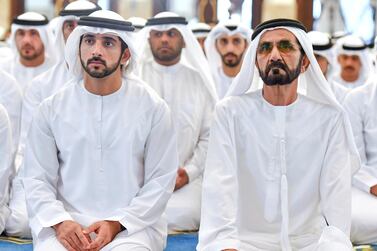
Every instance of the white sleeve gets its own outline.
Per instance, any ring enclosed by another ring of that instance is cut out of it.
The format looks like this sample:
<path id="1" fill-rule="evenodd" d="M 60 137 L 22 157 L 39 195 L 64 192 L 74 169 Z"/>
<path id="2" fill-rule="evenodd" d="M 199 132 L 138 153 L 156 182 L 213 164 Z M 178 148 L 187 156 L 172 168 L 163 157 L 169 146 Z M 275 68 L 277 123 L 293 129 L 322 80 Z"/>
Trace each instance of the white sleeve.
<path id="1" fill-rule="evenodd" d="M 161 101 L 160 105 L 154 115 L 152 127 L 145 145 L 144 158 L 144 184 L 136 196 L 127 207 L 118 209 L 116 214 L 106 220 L 113 220 L 118 221 L 126 228 L 129 235 L 145 229 L 158 221 L 165 210 L 167 203 L 170 198 L 174 188 L 178 164 L 178 155 L 175 132 L 173 128 L 173 123 L 171 117 L 170 111 L 166 104 Z"/>
<path id="2" fill-rule="evenodd" d="M 337 228 L 349 236 L 350 232 L 351 218 L 351 160 L 349 148 L 347 142 L 346 131 L 344 125 L 343 115 L 339 115 L 337 119 L 336 123 L 332 129 L 328 143 L 323 163 L 320 180 L 320 188 L 321 206 L 322 212 L 328 224 Z"/>
<path id="3" fill-rule="evenodd" d="M 25 148 L 24 165 L 24 173 L 22 179 L 26 193 L 26 200 L 30 221 L 30 225 L 34 233 L 38 236 L 44 228 L 50 227 L 60 222 L 67 220 L 74 220 L 65 209 L 63 203 L 56 198 L 59 173 L 58 150 L 48 120 L 49 108 L 48 103 L 44 103 L 35 114 L 32 121 L 27 139 L 27 147 Z"/>
<path id="4" fill-rule="evenodd" d="M 0 234 L 3 232 L 5 225 L 7 219 L 10 214 L 10 209 L 8 208 L 9 192 L 10 181 L 12 176 L 14 175 L 14 171 L 12 163 L 12 145 L 11 128 L 9 118 L 6 111 L 4 107 L 0 105 Z"/>
<path id="5" fill-rule="evenodd" d="M 20 158 L 24 155 L 25 146 L 27 138 L 27 134 L 32 120 L 33 114 L 37 109 L 41 101 L 40 99 L 40 95 L 38 91 L 38 82 L 39 84 L 38 79 L 40 78 L 36 77 L 25 89 L 22 105 L 21 127 L 20 134 L 20 140 L 18 152 Z"/>
<path id="6" fill-rule="evenodd" d="M 237 161 L 235 151 L 233 122 L 229 122 L 232 118 L 226 116 L 226 112 L 222 106 L 216 106 L 216 109 L 213 123 L 211 127 L 206 166 L 203 177 L 202 198 L 201 223 L 199 235 L 199 243 L 197 247 L 197 251 L 209 251 L 227 249 L 240 249 L 240 244 L 236 222 L 238 199 Z"/>
<path id="7" fill-rule="evenodd" d="M 189 178 L 190 183 L 203 174 L 205 163 L 207 153 L 209 134 L 210 127 L 212 119 L 213 113 L 213 102 L 209 102 L 209 96 L 204 103 L 204 108 L 199 138 L 197 144 L 195 148 L 192 156 L 185 164 L 185 169 L 187 173 Z"/>
<path id="8" fill-rule="evenodd" d="M 365 97 L 361 96 L 362 93 L 358 92 L 351 92 L 346 98 L 344 106 L 350 119 L 356 145 L 360 156 L 361 162 L 361 169 L 354 175 L 353 180 L 353 184 L 358 188 L 370 194 L 370 188 L 377 184 L 377 177 L 376 172 L 370 164 L 369 158 L 374 154 L 375 158 L 377 158 L 376 142 L 373 143 L 371 142 L 376 136 L 373 135 L 377 129 L 372 127 L 377 125 L 368 124 L 366 120 L 366 101 Z M 373 154 L 369 154 L 367 159 L 367 151 L 371 152 L 372 149 L 374 152 Z"/>

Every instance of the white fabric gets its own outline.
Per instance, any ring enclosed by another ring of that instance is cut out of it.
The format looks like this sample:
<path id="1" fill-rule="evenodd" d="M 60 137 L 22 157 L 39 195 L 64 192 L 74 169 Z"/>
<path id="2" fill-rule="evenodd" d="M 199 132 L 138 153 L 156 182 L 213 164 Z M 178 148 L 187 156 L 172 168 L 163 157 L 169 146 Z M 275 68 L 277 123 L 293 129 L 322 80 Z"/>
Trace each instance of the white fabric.
<path id="1" fill-rule="evenodd" d="M 352 213 L 351 236 L 351 241 L 356 244 L 368 244 L 377 242 L 377 197 L 371 194 L 354 187 L 352 190 Z"/>
<path id="2" fill-rule="evenodd" d="M 110 220 L 119 221 L 127 229 L 126 236 L 145 231 L 160 237 L 159 246 L 166 235 L 166 224 L 161 216 L 173 189 L 178 164 L 174 131 L 168 108 L 165 103 L 136 78 L 130 77 L 124 79 L 120 89 L 114 93 L 106 96 L 98 96 L 88 92 L 84 87 L 82 81 L 76 81 L 42 103 L 32 122 L 28 135 L 28 140 L 25 152 L 25 172 L 22 177 L 26 193 L 26 198 L 32 231 L 36 238 L 42 238 L 46 230 L 51 226 L 65 220 L 75 220 L 79 223 L 86 226 L 98 220 Z"/>
<path id="3" fill-rule="evenodd" d="M 206 58 L 200 46 L 200 45 L 191 31 L 186 25 L 182 24 L 165 24 L 159 25 L 147 26 L 140 31 L 140 44 L 139 48 L 140 56 L 140 63 L 143 64 L 146 62 L 150 62 L 153 58 L 150 46 L 148 41 L 149 37 L 150 31 L 153 30 L 165 31 L 171 29 L 177 29 L 182 36 L 185 42 L 185 46 L 182 50 L 181 59 L 196 69 L 199 74 L 202 81 L 210 95 L 212 100 L 217 100 L 217 96 L 215 88 L 209 69 L 208 63 Z M 169 12 L 163 12 L 156 15 L 155 17 L 178 16 L 177 14 Z"/>
<path id="4" fill-rule="evenodd" d="M 65 61 L 61 61 L 57 64 L 56 64 L 47 71 L 34 78 L 28 86 L 26 87 L 22 103 L 22 115 L 21 126 L 20 141 L 18 149 L 18 159 L 21 160 L 24 152 L 26 138 L 28 130 L 29 129 L 33 114 L 43 100 L 51 96 L 57 92 L 67 84 L 72 77 L 69 72 L 67 65 Z"/>
<path id="5" fill-rule="evenodd" d="M 0 104 L 0 158 L 0 234 L 2 233 L 5 227 L 5 223 L 11 212 L 8 206 L 10 181 L 14 174 L 14 170 L 12 167 L 12 144 L 11 127 L 9 118 L 6 109 Z"/>
<path id="6" fill-rule="evenodd" d="M 24 90 L 33 78 L 46 71 L 51 67 L 54 63 L 51 59 L 47 57 L 42 64 L 36 67 L 27 67 L 21 64 L 19 60 L 17 55 L 17 57 L 11 57 L 6 59 L 2 61 L 0 61 L 0 68 L 5 71 L 11 75 L 16 79 L 18 84 L 20 87 L 22 92 L 24 92 Z"/>
<path id="7" fill-rule="evenodd" d="M 7 111 L 11 124 L 12 139 L 13 145 L 12 152 L 15 153 L 17 149 L 19 141 L 20 129 L 21 112 L 22 98 L 21 91 L 16 81 L 12 76 L 5 72 L 0 69 L 0 103 L 4 106 Z"/>
<path id="8" fill-rule="evenodd" d="M 20 168 L 18 175 L 12 180 L 11 186 L 11 190 L 9 202 L 9 208 L 11 212 L 6 223 L 5 229 L 6 235 L 15 237 L 24 238 L 31 238 L 31 231 L 29 225 L 29 221 L 26 204 L 25 197 L 25 191 L 20 178 L 19 175 L 22 172 Z"/>
<path id="9" fill-rule="evenodd" d="M 190 230 L 195 231 L 199 229 L 200 221 L 201 202 L 202 182 L 202 178 L 200 177 L 191 182 L 180 189 L 174 192 L 168 202 L 166 209 L 166 214 L 168 222 L 168 230 L 172 233 L 177 233 L 174 231 L 186 231 Z"/>
<path id="10" fill-rule="evenodd" d="M 361 170 L 354 176 L 353 185 L 369 194 L 371 186 L 377 185 L 377 117 L 375 109 L 377 105 L 377 86 L 375 81 L 371 81 L 363 86 L 352 90 L 347 96 L 344 102 L 344 105 L 350 119 L 353 131 L 354 139 L 361 158 Z"/>
<path id="11" fill-rule="evenodd" d="M 220 99 L 224 98 L 234 78 L 235 77 L 230 77 L 225 74 L 222 68 L 217 68 L 217 79 L 219 80 L 217 83 L 216 88 L 219 99 Z"/>
<path id="12" fill-rule="evenodd" d="M 337 40 L 335 47 L 335 54 L 336 66 L 334 72 L 333 79 L 340 84 L 347 88 L 353 89 L 354 88 L 363 85 L 368 79 L 370 75 L 371 71 L 371 61 L 369 55 L 368 49 L 360 50 L 347 50 L 343 49 L 342 45 L 355 46 L 363 46 L 364 44 L 363 40 L 359 37 L 352 35 L 348 35 Z M 359 76 L 357 80 L 352 82 L 348 82 L 342 79 L 340 75 L 340 70 L 341 72 L 340 66 L 337 60 L 338 56 L 344 54 L 349 56 L 355 55 L 359 56 L 362 65 L 361 67 Z"/>
<path id="13" fill-rule="evenodd" d="M 118 36 L 127 44 L 130 51 L 131 57 L 126 67 L 122 67 L 124 68 L 123 75 L 125 77 L 136 68 L 137 57 L 138 57 L 136 52 L 134 36 L 131 32 L 127 32 L 119 30 L 110 29 L 85 26 L 77 26 L 68 38 L 65 48 L 65 58 L 68 65 L 69 71 L 72 76 L 77 79 L 82 79 L 83 71 L 79 57 L 79 44 L 80 38 L 84 33 L 102 34 L 107 33 L 112 34 Z M 92 13 L 88 16 L 94 17 L 107 18 L 114 19 L 120 21 L 126 21 L 121 16 L 111 11 L 101 10 Z"/>
<path id="14" fill-rule="evenodd" d="M 211 121 L 213 109 L 216 101 L 209 93 L 197 69 L 196 69 L 183 59 L 178 64 L 171 66 L 164 66 L 157 64 L 153 59 L 140 65 L 140 77 L 149 85 L 163 98 L 170 108 L 177 133 L 177 137 L 179 157 L 179 166 L 184 167 L 189 177 L 190 181 L 193 181 L 203 173 L 208 141 L 209 129 Z"/>
<path id="15" fill-rule="evenodd" d="M 329 84 L 331 89 L 334 94 L 336 99 L 341 105 L 343 104 L 346 97 L 350 91 L 351 90 L 347 88 L 340 84 L 339 84 L 333 80 L 329 80 Z"/>
<path id="16" fill-rule="evenodd" d="M 203 180 L 202 211 L 198 251 L 230 249 L 244 250 L 314 250 L 326 225 L 325 218 L 330 225 L 337 228 L 346 235 L 350 232 L 351 200 L 351 173 L 349 152 L 347 145 L 343 114 L 334 107 L 316 102 L 301 94 L 293 104 L 286 106 L 273 106 L 264 100 L 261 90 L 237 97 L 229 97 L 220 102 L 216 107 L 215 120 L 211 128 L 206 167 Z M 287 179 L 287 188 L 281 187 L 281 176 Z M 282 230 L 284 220 L 286 223 L 285 234 Z M 281 196 L 287 196 L 286 203 Z M 290 237 L 284 240 L 283 234 Z M 283 189 L 288 189 L 285 194 Z"/>
<path id="17" fill-rule="evenodd" d="M 245 26 L 241 23 L 235 23 L 231 20 L 222 23 L 217 24 L 211 31 L 208 36 L 205 42 L 205 50 L 208 61 L 213 79 L 215 83 L 217 94 L 218 92 L 219 99 L 221 99 L 225 96 L 221 94 L 223 93 L 223 89 L 229 85 L 228 80 L 223 78 L 218 72 L 222 72 L 224 76 L 226 74 L 223 73 L 222 62 L 221 57 L 216 48 L 216 41 L 220 36 L 225 35 L 231 36 L 236 34 L 240 35 L 247 40 L 248 45 L 251 41 L 252 30 Z M 225 27 L 229 25 L 237 26 L 237 28 L 231 31 Z"/>
<path id="18" fill-rule="evenodd" d="M 317 222 L 308 225 L 311 232 L 316 230 L 320 234 L 321 216 L 317 206 L 321 203 L 321 210 L 330 224 L 347 234 L 349 230 L 349 213 L 347 209 L 350 204 L 350 188 L 348 184 L 351 173 L 355 173 L 359 168 L 359 157 L 354 143 L 351 129 L 347 116 L 337 101 L 321 71 L 313 53 L 312 46 L 305 32 L 297 28 L 277 27 L 262 31 L 253 41 L 247 52 L 240 72 L 234 80 L 228 92 L 229 102 L 226 98 L 217 109 L 217 120 L 212 127 L 203 186 L 202 217 L 199 250 L 209 250 L 216 248 L 233 246 L 237 248 L 243 239 L 246 244 L 250 234 L 255 232 L 251 224 L 262 228 L 270 225 L 259 221 L 273 222 L 278 215 L 282 219 L 277 225 L 282 229 L 264 229 L 258 232 L 274 232 L 267 235 L 256 233 L 256 239 L 263 240 L 264 244 L 272 241 L 272 246 L 264 249 L 274 248 L 280 239 L 283 250 L 290 250 L 298 244 L 294 238 L 289 238 L 290 234 L 295 232 L 298 224 L 305 227 L 296 233 L 306 234 L 305 225 L 312 221 Z M 260 88 L 255 80 L 258 73 L 255 64 L 257 47 L 261 36 L 266 31 L 280 28 L 287 29 L 297 37 L 310 62 L 309 69 L 299 77 L 299 85 L 304 87 L 305 94 L 297 101 L 302 103 L 296 105 L 271 107 L 267 114 L 261 112 L 263 101 Z M 255 208 L 256 200 L 250 199 L 250 194 L 244 199 L 236 197 L 238 186 L 233 180 L 238 175 L 233 172 L 240 167 L 239 177 L 251 187 L 250 180 L 267 183 L 246 190 L 253 191 L 260 187 L 265 194 L 257 193 L 254 198 L 266 198 L 265 212 L 262 204 L 255 209 L 250 208 L 247 204 L 251 200 Z M 312 113 L 309 120 L 301 125 L 299 121 L 305 121 L 305 115 L 321 107 L 325 109 L 317 119 L 323 122 L 326 116 L 329 120 L 320 131 L 332 131 L 332 136 L 327 140 L 323 140 L 324 135 L 314 135 L 313 127 L 303 125 L 314 125 L 315 117 Z M 281 165 L 275 176 L 260 180 L 258 175 L 247 178 L 247 165 L 255 162 L 254 168 L 260 168 L 269 163 L 270 168 L 268 172 L 272 172 L 277 162 Z M 304 179 L 295 176 L 303 164 L 308 165 L 313 164 L 313 171 L 323 173 L 314 180 L 302 183 L 302 188 L 292 189 Z M 237 224 L 244 224 L 244 219 L 235 217 L 237 210 L 247 211 L 249 216 L 251 210 L 261 210 L 258 215 L 243 226 L 237 228 Z M 310 210 L 310 203 L 315 207 L 317 216 L 290 221 L 298 208 L 302 218 L 304 209 Z M 220 204 L 213 195 L 209 184 L 222 184 L 214 188 L 221 194 L 229 196 L 229 200 Z M 299 148 L 292 147 L 299 141 L 296 135 L 294 140 L 288 138 L 302 131 L 303 140 L 307 139 L 309 143 L 301 143 Z M 257 149 L 250 143 L 247 155 L 239 150 L 243 142 L 254 142 L 259 142 Z M 224 209 L 229 211 L 218 217 L 208 214 L 224 206 L 232 207 Z M 317 192 L 321 191 L 321 200 L 314 194 L 306 195 L 313 190 L 313 184 L 318 184 Z M 316 156 L 312 153 L 313 140 L 320 140 L 316 146 Z M 290 117 L 290 109 L 302 111 L 294 116 Z M 238 132 L 242 124 L 247 128 L 254 125 L 243 133 Z M 331 186 L 336 186 L 339 194 L 335 195 L 331 192 Z M 274 120 L 279 130 L 268 127 Z M 299 201 L 300 205 L 305 205 L 305 209 L 291 205 Z M 306 191 L 305 198 L 300 198 L 298 191 Z M 276 142 L 271 146 L 263 146 L 262 142 Z M 321 147 L 328 150 L 321 153 L 317 150 Z M 265 123 L 261 122 L 263 115 L 267 117 Z M 252 106 L 257 107 L 254 113 L 250 111 Z M 312 236 L 311 243 L 319 239 Z M 293 120 L 296 116 L 298 119 L 295 126 Z M 218 246 L 209 246 L 218 241 Z M 321 164 L 324 158 L 328 164 Z M 302 202 L 310 197 L 310 202 Z M 312 131 L 305 134 L 305 129 Z M 242 153 L 234 152 L 235 148 Z M 296 152 L 303 150 L 302 155 Z M 327 146 L 321 142 L 329 142 Z M 214 156 L 222 156 L 221 160 Z M 292 175 L 289 170 L 295 170 Z M 305 189 L 307 183 L 311 186 Z M 244 204 L 238 205 L 241 200 Z M 269 159 L 271 152 L 273 157 Z"/>

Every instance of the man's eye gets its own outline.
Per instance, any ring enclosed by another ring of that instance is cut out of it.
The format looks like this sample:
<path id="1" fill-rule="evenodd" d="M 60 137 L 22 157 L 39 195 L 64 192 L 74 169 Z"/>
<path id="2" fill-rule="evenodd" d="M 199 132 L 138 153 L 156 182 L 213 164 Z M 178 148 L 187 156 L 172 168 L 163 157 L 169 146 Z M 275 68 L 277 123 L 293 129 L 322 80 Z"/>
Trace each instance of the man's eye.
<path id="1" fill-rule="evenodd" d="M 84 39 L 84 42 L 87 44 L 92 44 L 93 43 L 93 39 L 89 38 L 85 38 L 87 39 Z"/>
<path id="2" fill-rule="evenodd" d="M 270 43 L 264 43 L 260 45 L 258 51 L 260 53 L 268 53 L 272 51 L 272 44 Z"/>
<path id="3" fill-rule="evenodd" d="M 113 46 L 113 43 L 109 41 L 106 41 L 105 44 L 106 47 L 110 47 Z"/>
<path id="4" fill-rule="evenodd" d="M 289 52 L 293 50 L 294 50 L 293 44 L 289 41 L 282 41 L 278 43 L 278 47 L 279 51 L 284 52 Z"/>

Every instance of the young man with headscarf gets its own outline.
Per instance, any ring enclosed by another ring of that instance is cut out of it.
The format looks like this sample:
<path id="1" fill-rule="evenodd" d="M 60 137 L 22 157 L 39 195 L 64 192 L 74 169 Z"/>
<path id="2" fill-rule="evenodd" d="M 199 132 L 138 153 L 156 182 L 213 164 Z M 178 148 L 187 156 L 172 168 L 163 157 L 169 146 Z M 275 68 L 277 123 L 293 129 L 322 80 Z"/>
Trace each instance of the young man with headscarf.
<path id="1" fill-rule="evenodd" d="M 79 19 L 78 25 L 68 38 L 65 49 L 65 55 L 69 70 L 73 77 L 68 86 L 42 102 L 34 116 L 29 130 L 25 155 L 23 183 L 26 191 L 26 198 L 34 242 L 34 250 L 112 250 L 163 250 L 166 237 L 167 223 L 161 216 L 173 190 L 178 163 L 175 136 L 169 110 L 165 102 L 136 77 L 132 73 L 137 61 L 132 36 L 133 26 L 119 15 L 110 11 L 100 10 Z"/>
<path id="2" fill-rule="evenodd" d="M 342 108 L 336 100 L 315 59 L 310 41 L 303 25 L 298 21 L 287 19 L 273 19 L 257 26 L 252 37 L 252 43 L 247 52 L 240 72 L 234 81 L 225 99 L 217 104 L 214 122 L 211 127 L 206 166 L 203 181 L 202 215 L 198 247 L 198 251 L 227 250 L 353 250 L 349 240 L 351 199 L 351 172 L 356 171 L 359 166 L 359 160 L 352 136 L 351 128 Z M 258 72 L 264 83 L 263 88 L 258 90 L 257 82 L 253 81 L 254 77 Z M 304 85 L 305 95 L 298 93 L 297 89 L 300 84 Z"/>
<path id="3" fill-rule="evenodd" d="M 145 28 L 141 31 L 143 36 L 140 65 L 140 76 L 147 83 L 166 101 L 170 108 L 177 133 L 178 142 L 179 162 L 175 191 L 167 206 L 167 217 L 170 231 L 179 230 L 197 230 L 200 222 L 200 209 L 202 176 L 206 155 L 209 132 L 213 109 L 217 98 L 212 82 L 205 57 L 197 41 L 191 31 L 187 26 L 187 21 L 174 13 L 163 12 L 148 20 Z"/>
<path id="4" fill-rule="evenodd" d="M 15 77 L 23 92 L 27 84 L 36 76 L 49 69 L 54 63 L 54 58 L 50 36 L 48 29 L 48 19 L 44 16 L 38 13 L 32 12 L 27 12 L 14 18 L 11 28 L 11 48 L 13 52 L 13 56 L 0 62 L 0 68 L 4 70 Z"/>
<path id="5" fill-rule="evenodd" d="M 371 62 L 367 46 L 361 38 L 354 35 L 349 35 L 344 37 L 337 40 L 336 45 L 335 52 L 336 50 L 337 69 L 334 73 L 332 80 L 340 84 L 346 88 L 351 89 L 363 85 L 367 80 L 370 75 L 370 71 Z"/>
<path id="6" fill-rule="evenodd" d="M 1 235 L 5 227 L 5 224 L 11 212 L 8 206 L 10 183 L 11 179 L 14 174 L 14 169 L 12 163 L 13 162 L 11 126 L 9 118 L 6 109 L 0 104 L 0 158 L 0 233 Z"/>
<path id="7" fill-rule="evenodd" d="M 214 27 L 209 34 L 205 42 L 205 50 L 212 76 L 214 80 L 219 99 L 222 99 L 225 95 L 234 78 L 240 71 L 244 55 L 249 44 L 252 30 L 239 23 L 229 19 L 228 22 L 220 23 Z"/>
<path id="8" fill-rule="evenodd" d="M 320 67 L 322 72 L 328 81 L 331 89 L 339 103 L 343 103 L 344 99 L 348 92 L 348 89 L 344 87 L 336 82 L 332 81 L 332 76 L 334 68 L 333 44 L 329 35 L 325 33 L 317 31 L 308 31 L 308 36 L 313 46 L 313 51 L 316 59 Z"/>
<path id="9" fill-rule="evenodd" d="M 352 201 L 352 211 L 351 240 L 355 243 L 360 244 L 377 243 L 377 115 L 376 111 L 377 103 L 377 86 L 375 78 L 370 78 L 367 83 L 350 91 L 345 100 L 344 105 L 351 119 L 351 123 L 355 140 L 361 159 L 361 169 L 353 178 Z"/>

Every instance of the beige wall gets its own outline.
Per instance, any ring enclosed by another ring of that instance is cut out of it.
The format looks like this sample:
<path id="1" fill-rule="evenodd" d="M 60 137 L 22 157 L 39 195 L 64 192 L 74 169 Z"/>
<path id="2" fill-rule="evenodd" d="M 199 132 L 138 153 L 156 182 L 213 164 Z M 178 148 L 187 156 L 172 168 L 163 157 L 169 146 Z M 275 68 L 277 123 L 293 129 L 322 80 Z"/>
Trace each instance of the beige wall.
<path id="1" fill-rule="evenodd" d="M 133 16 L 145 18 L 146 19 L 152 16 L 153 12 L 153 5 L 152 0 L 140 0 L 136 1 L 132 0 L 118 0 L 118 4 L 119 14 L 125 18 L 127 19 L 128 18 Z"/>
<path id="2" fill-rule="evenodd" d="M 8 29 L 10 24 L 10 4 L 10 0 L 0 0 L 0 7 L 1 5 L 0 12 L 0 26 L 6 29 Z M 2 36 L 1 32 L 0 31 L 0 36 Z M 1 40 L 3 38 L 1 37 L 0 37 Z"/>
<path id="3" fill-rule="evenodd" d="M 263 1 L 262 12 L 262 22 L 270 19 L 277 18 L 287 18 L 296 19 L 297 17 L 297 7 L 296 0 L 265 0 Z"/>

